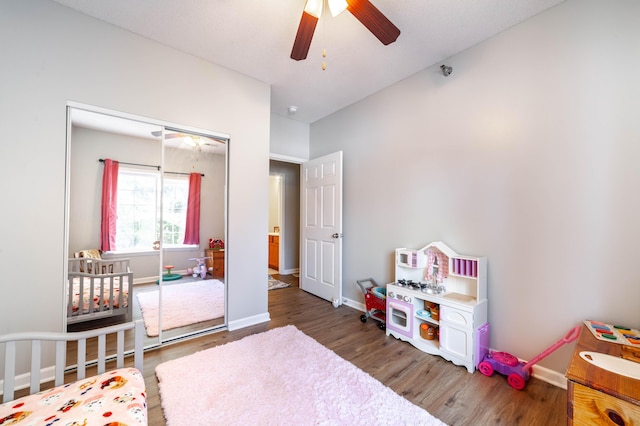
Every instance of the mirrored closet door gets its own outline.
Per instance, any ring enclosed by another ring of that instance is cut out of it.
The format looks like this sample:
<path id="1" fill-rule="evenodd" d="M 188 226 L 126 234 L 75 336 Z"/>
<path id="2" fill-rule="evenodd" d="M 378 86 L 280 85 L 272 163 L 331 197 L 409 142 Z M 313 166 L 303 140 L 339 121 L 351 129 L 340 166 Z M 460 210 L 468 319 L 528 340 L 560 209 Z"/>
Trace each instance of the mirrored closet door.
<path id="1" fill-rule="evenodd" d="M 225 323 L 225 256 L 227 148 L 227 141 L 210 135 L 173 128 L 164 128 L 164 159 L 162 222 L 161 226 L 163 274 L 161 297 L 162 340 L 166 341 L 221 326 Z"/>
<path id="2" fill-rule="evenodd" d="M 67 326 L 69 330 L 81 330 L 142 318 L 147 332 L 145 346 L 150 347 L 191 334 L 225 326 L 225 290 L 226 195 L 228 138 L 221 135 L 147 121 L 122 114 L 70 106 L 68 116 L 68 195 L 67 234 L 68 270 L 65 291 Z"/>

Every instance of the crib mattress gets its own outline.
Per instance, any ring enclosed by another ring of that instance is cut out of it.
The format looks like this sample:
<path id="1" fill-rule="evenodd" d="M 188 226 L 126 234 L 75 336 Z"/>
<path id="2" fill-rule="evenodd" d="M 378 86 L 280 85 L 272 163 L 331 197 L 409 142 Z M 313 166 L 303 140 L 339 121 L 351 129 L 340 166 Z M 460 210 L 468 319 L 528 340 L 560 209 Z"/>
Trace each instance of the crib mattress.
<path id="1" fill-rule="evenodd" d="M 125 425 L 147 425 L 146 391 L 143 377 L 139 370 L 132 368 L 121 368 L 69 384 L 63 385 L 0 405 L 0 425 L 33 425 L 37 424 L 48 425 L 104 425 L 108 424 Z"/>

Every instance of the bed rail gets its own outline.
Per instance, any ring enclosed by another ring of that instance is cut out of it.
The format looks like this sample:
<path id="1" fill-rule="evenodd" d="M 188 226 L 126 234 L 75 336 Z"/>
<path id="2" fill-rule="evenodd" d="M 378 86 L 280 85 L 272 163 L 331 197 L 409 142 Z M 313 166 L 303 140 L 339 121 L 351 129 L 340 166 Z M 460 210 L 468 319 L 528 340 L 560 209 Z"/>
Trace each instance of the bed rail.
<path id="1" fill-rule="evenodd" d="M 126 315 L 127 320 L 131 320 L 132 310 L 133 273 L 130 268 L 130 259 L 126 258 L 104 260 L 85 258 L 70 258 L 68 270 L 66 300 L 67 298 L 67 323 L 70 324 L 98 319 L 110 316 Z"/>
<path id="2" fill-rule="evenodd" d="M 103 274 L 114 274 L 131 272 L 130 267 L 130 259 L 128 258 L 99 259 L 87 258 L 69 258 L 69 272 L 85 272 L 85 273 L 98 275 Z"/>
<path id="3" fill-rule="evenodd" d="M 67 342 L 76 341 L 78 346 L 76 380 L 81 380 L 85 378 L 87 364 L 97 363 L 98 374 L 104 373 L 106 369 L 106 362 L 116 358 L 116 368 L 124 367 L 125 345 L 125 331 L 134 329 L 134 367 L 143 372 L 143 354 L 144 326 L 142 320 L 81 332 L 27 332 L 7 334 L 0 337 L 0 344 L 4 344 L 4 364 L 3 403 L 14 400 L 15 384 L 16 343 L 20 341 L 31 341 L 30 394 L 40 392 L 41 352 L 43 341 L 55 341 L 55 386 L 63 385 L 66 366 L 66 352 Z M 98 337 L 97 360 L 86 361 L 86 345 L 87 339 Z M 115 333 L 117 341 L 115 353 L 108 354 L 106 346 L 106 336 Z"/>

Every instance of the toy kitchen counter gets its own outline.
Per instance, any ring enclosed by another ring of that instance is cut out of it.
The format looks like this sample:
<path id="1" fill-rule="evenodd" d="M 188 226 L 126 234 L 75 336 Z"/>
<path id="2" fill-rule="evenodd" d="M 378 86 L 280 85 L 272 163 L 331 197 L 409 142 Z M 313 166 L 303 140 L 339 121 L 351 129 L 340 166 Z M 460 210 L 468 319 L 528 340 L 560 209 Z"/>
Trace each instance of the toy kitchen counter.
<path id="1" fill-rule="evenodd" d="M 632 337 L 639 331 L 592 321 L 585 321 L 577 344 L 569 364 L 566 374 L 567 379 L 568 425 L 602 424 L 631 425 L 640 424 L 640 344 L 624 340 L 623 335 Z"/>
<path id="2" fill-rule="evenodd" d="M 420 249 L 397 248 L 395 252 L 395 282 L 387 284 L 386 296 L 386 334 L 407 342 L 423 352 L 441 356 L 457 365 L 466 367 L 469 373 L 473 373 L 479 363 L 488 352 L 489 338 L 487 287 L 487 258 L 481 257 L 459 255 L 442 242 L 433 242 Z"/>

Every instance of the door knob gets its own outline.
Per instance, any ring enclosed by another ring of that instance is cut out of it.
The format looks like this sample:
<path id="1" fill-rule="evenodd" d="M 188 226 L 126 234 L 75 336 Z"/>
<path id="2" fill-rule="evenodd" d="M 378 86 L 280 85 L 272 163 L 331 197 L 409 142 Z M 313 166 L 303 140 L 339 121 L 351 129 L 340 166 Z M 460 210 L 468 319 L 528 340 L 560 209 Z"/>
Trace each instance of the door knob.
<path id="1" fill-rule="evenodd" d="M 334 233 L 332 236 L 332 238 L 337 238 L 335 239 L 342 238 L 343 234 L 339 233 L 341 234 L 337 233 Z"/>

